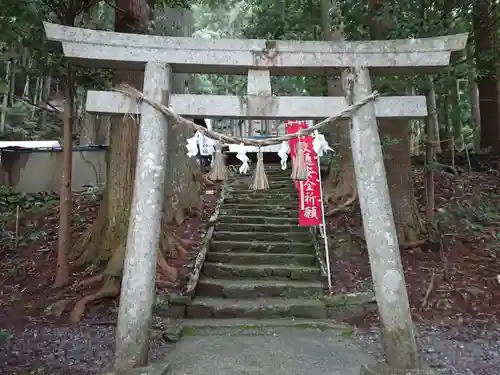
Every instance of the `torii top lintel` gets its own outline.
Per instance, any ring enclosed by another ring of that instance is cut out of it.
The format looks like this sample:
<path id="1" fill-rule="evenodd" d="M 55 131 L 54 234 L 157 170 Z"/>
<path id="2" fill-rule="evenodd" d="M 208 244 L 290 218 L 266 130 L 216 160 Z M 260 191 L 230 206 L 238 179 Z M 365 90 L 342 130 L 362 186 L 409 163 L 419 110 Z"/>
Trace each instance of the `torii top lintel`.
<path id="1" fill-rule="evenodd" d="M 337 75 L 341 69 L 354 66 L 362 66 L 369 67 L 372 74 L 400 74 L 404 71 L 409 73 L 430 72 L 438 71 L 449 64 L 451 53 L 465 48 L 468 34 L 459 34 L 432 38 L 366 41 L 353 42 L 349 41 L 328 42 L 324 41 L 271 41 L 255 39 L 228 39 L 206 40 L 183 37 L 168 37 L 110 32 L 71 27 L 44 22 L 45 31 L 48 39 L 61 44 L 65 55 L 78 65 L 124 69 L 143 69 L 147 61 L 160 61 L 170 64 L 174 72 L 189 73 L 247 74 L 249 69 L 269 69 L 272 75 Z"/>

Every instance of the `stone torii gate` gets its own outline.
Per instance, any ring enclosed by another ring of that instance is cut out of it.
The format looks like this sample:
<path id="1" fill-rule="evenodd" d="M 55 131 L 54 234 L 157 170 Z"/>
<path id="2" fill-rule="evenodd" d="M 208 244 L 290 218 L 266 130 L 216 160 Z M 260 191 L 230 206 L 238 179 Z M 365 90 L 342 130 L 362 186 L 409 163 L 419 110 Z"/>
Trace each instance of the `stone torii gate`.
<path id="1" fill-rule="evenodd" d="M 350 42 L 241 40 L 237 39 L 199 40 L 183 37 L 165 37 L 97 31 L 44 23 L 48 39 L 60 43 L 67 58 L 77 65 L 118 69 L 145 69 L 143 93 L 146 97 L 172 107 L 179 115 L 211 118 L 298 119 L 324 119 L 363 99 L 372 92 L 370 75 L 436 73 L 449 64 L 451 53 L 466 48 L 467 34 L 420 39 Z M 386 362 L 363 367 L 362 374 L 428 374 L 417 349 L 389 195 L 376 118 L 419 118 L 427 116 L 426 98 L 422 96 L 380 97 L 352 114 L 350 135 L 363 222 L 381 323 Z M 148 333 L 151 321 L 159 225 L 148 209 L 152 206 L 161 211 L 163 180 L 166 159 L 167 121 L 163 115 L 147 104 L 138 104 L 127 96 L 115 92 L 89 91 L 86 106 L 88 112 L 103 114 L 141 113 L 136 177 L 121 295 L 116 347 L 116 369 L 125 370 L 146 364 Z M 206 95 L 169 94 L 171 73 L 203 73 L 248 75 L 247 97 Z M 341 75 L 347 97 L 279 97 L 271 95 L 270 75 Z M 140 201 L 138 190 L 151 189 L 147 201 Z"/>

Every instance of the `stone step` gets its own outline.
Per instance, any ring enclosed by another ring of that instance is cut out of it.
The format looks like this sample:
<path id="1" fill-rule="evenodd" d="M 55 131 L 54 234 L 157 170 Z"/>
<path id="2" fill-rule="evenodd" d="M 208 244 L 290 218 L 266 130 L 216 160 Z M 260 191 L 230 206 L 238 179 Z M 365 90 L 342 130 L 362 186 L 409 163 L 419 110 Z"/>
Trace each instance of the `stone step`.
<path id="1" fill-rule="evenodd" d="M 202 268 L 202 274 L 209 277 L 223 279 L 242 279 L 240 278 L 255 279 L 282 280 L 315 281 L 320 277 L 319 269 L 316 267 L 280 265 L 245 265 L 221 263 L 217 263 L 205 262 Z"/>
<path id="2" fill-rule="evenodd" d="M 226 215 L 223 214 L 218 217 L 218 223 L 228 223 L 261 224 L 279 224 L 298 225 L 298 218 L 284 217 L 261 216 L 245 215 L 240 216 Z"/>
<path id="3" fill-rule="evenodd" d="M 249 209 L 247 205 L 242 205 L 243 207 L 236 205 L 227 205 L 223 204 L 219 212 L 220 216 L 241 216 L 239 217 L 248 216 L 272 216 L 277 219 L 282 218 L 287 218 L 294 219 L 298 221 L 298 203 L 296 209 L 280 207 L 274 208 L 270 208 L 266 206 L 262 207 L 253 206 Z"/>
<path id="4" fill-rule="evenodd" d="M 251 241 L 234 241 L 212 240 L 210 244 L 210 252 L 253 253 L 270 253 L 303 254 L 315 254 L 312 241 L 296 242 L 272 241 L 259 241 L 255 240 Z"/>
<path id="5" fill-rule="evenodd" d="M 268 181 L 270 188 L 269 190 L 284 188 L 288 188 L 292 185 L 293 187 L 293 181 L 288 177 L 286 178 L 282 178 L 268 179 Z M 252 180 L 250 179 L 244 179 L 240 178 L 232 179 L 231 178 L 226 181 L 231 188 L 235 188 L 250 189 L 250 184 L 251 186 Z"/>
<path id="6" fill-rule="evenodd" d="M 271 265 L 280 264 L 292 265 L 315 266 L 316 258 L 314 254 L 302 254 L 280 253 L 253 253 L 231 252 L 212 252 L 210 251 L 206 253 L 206 261 L 210 262 L 219 263 L 248 264 L 248 265 L 267 264 Z"/>
<path id="7" fill-rule="evenodd" d="M 192 304 L 187 306 L 186 312 L 187 318 L 255 318 L 260 319 L 289 317 L 315 319 L 326 319 L 327 315 L 326 306 L 317 298 L 303 299 L 261 298 L 255 299 L 234 299 L 203 297 L 194 298 Z"/>
<path id="8" fill-rule="evenodd" d="M 279 241 L 300 242 L 311 241 L 312 235 L 308 232 L 294 232 L 284 233 L 262 232 L 237 232 L 215 231 L 214 234 L 214 239 L 222 241 L 255 241 L 253 240 L 262 241 Z"/>
<path id="9" fill-rule="evenodd" d="M 298 197 L 295 201 L 291 199 L 275 198 L 248 198 L 248 199 L 230 196 L 224 198 L 224 204 L 242 204 L 258 206 L 271 206 L 287 208 L 297 208 L 299 204 Z"/>
<path id="10" fill-rule="evenodd" d="M 297 225 L 299 224 L 294 225 L 286 224 L 266 224 L 244 223 L 219 223 L 215 226 L 217 231 L 234 232 L 261 232 L 288 233 L 310 233 L 308 227 L 301 227 Z"/>
<path id="11" fill-rule="evenodd" d="M 298 200 L 296 201 L 283 201 L 280 205 L 258 204 L 255 203 L 251 200 L 243 200 L 239 202 L 228 202 L 225 200 L 222 205 L 220 209 L 231 210 L 258 210 L 264 212 L 271 212 L 294 211 L 298 215 L 299 204 Z M 268 214 L 264 216 L 269 216 Z"/>
<path id="12" fill-rule="evenodd" d="M 297 298 L 308 297 L 317 297 L 322 295 L 322 284 L 318 282 L 286 281 L 264 280 L 233 280 L 217 279 L 202 277 L 199 281 L 196 291 L 196 296 L 204 296 L 222 298 L 237 298 L 246 299 L 250 298 L 273 297 Z"/>
<path id="13" fill-rule="evenodd" d="M 271 200 L 280 200 L 284 202 L 289 201 L 298 202 L 299 198 L 298 193 L 284 193 L 277 191 L 265 193 L 251 194 L 244 193 L 240 194 L 240 193 L 236 191 L 226 195 L 224 200 L 231 199 L 237 199 L 241 202 L 250 202 L 254 200 L 264 200 L 262 199 Z"/>
<path id="14" fill-rule="evenodd" d="M 265 198 L 268 197 L 280 197 L 286 199 L 294 198 L 294 199 L 298 198 L 298 192 L 293 185 L 288 188 L 281 188 L 277 189 L 277 188 L 265 190 L 259 190 L 243 189 L 235 188 L 228 192 L 228 196 L 241 197 Z"/>

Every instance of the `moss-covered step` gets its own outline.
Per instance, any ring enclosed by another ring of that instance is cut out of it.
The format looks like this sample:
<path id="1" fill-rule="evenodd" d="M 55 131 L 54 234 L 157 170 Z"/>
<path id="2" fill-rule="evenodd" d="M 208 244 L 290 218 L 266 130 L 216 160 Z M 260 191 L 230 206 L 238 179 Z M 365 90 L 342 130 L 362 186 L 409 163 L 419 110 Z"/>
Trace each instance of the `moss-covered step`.
<path id="1" fill-rule="evenodd" d="M 245 215 L 241 216 L 227 215 L 222 214 L 217 218 L 218 223 L 233 223 L 256 224 L 279 224 L 298 225 L 298 218 L 282 216 L 263 216 Z"/>
<path id="2" fill-rule="evenodd" d="M 236 202 L 232 203 L 225 202 L 221 205 L 221 209 L 234 211 L 239 210 L 253 210 L 251 211 L 266 213 L 273 212 L 280 214 L 284 211 L 289 211 L 295 213 L 293 214 L 298 216 L 299 202 L 291 202 L 285 201 L 279 204 L 275 204 L 271 205 L 267 204 L 256 204 L 249 200 L 248 201 Z"/>
<path id="3" fill-rule="evenodd" d="M 217 223 L 215 230 L 219 231 L 230 232 L 264 232 L 287 233 L 310 233 L 308 227 L 301 227 L 297 224 L 293 225 L 287 224 L 266 224 L 244 223 Z"/>
<path id="4" fill-rule="evenodd" d="M 213 252 L 217 252 L 246 253 L 278 253 L 301 254 L 315 254 L 315 250 L 311 241 L 297 242 L 273 241 L 261 241 L 253 239 L 248 241 L 235 241 L 213 240 L 210 244 L 210 249 L 208 253 Z"/>
<path id="5" fill-rule="evenodd" d="M 311 241 L 311 235 L 309 231 L 303 232 L 273 233 L 275 232 L 232 232 L 220 231 L 216 230 L 213 237 L 215 240 L 228 241 L 250 241 L 254 240 L 265 241 L 279 241 L 300 242 Z"/>
<path id="6" fill-rule="evenodd" d="M 217 263 L 205 262 L 201 271 L 203 275 L 214 278 L 225 279 L 239 279 L 243 278 L 254 279 L 285 280 L 310 281 L 317 281 L 320 275 L 318 267 L 314 267 L 291 265 L 267 265 L 263 264 L 257 265 L 245 265 L 222 263 Z"/>
<path id="7" fill-rule="evenodd" d="M 289 188 L 275 189 L 263 190 L 235 189 L 228 192 L 228 196 L 243 197 L 264 198 L 269 197 L 289 199 L 298 199 L 298 191 L 293 185 Z"/>
<path id="8" fill-rule="evenodd" d="M 283 178 L 278 179 L 268 180 L 269 185 L 271 190 L 272 189 L 289 188 L 292 182 L 289 177 Z M 250 185 L 252 182 L 251 178 L 247 180 L 235 179 L 228 179 L 227 182 L 230 188 L 235 189 L 241 188 L 242 189 L 249 189 Z"/>
<path id="9" fill-rule="evenodd" d="M 298 220 L 298 204 L 294 209 L 282 207 L 280 208 L 278 207 L 274 208 L 267 206 L 243 206 L 248 208 L 237 207 L 239 205 L 227 205 L 223 204 L 219 212 L 219 216 L 225 216 L 223 215 L 234 216 L 266 216 L 278 218 L 294 218 Z"/>
<path id="10" fill-rule="evenodd" d="M 224 204 L 247 204 L 257 206 L 265 205 L 272 206 L 289 207 L 293 207 L 297 208 L 299 203 L 298 202 L 298 198 L 296 201 L 291 199 L 275 198 L 271 197 L 257 198 L 242 198 L 233 196 L 229 196 L 224 199 Z"/>
<path id="11" fill-rule="evenodd" d="M 260 264 L 279 265 L 283 264 L 290 265 L 315 266 L 316 258 L 314 254 L 304 254 L 282 253 L 254 253 L 232 252 L 207 252 L 206 257 L 206 261 L 216 263 L 227 263 L 240 264 L 255 265 Z"/>
<path id="12" fill-rule="evenodd" d="M 266 200 L 288 202 L 299 202 L 299 197 L 297 193 L 281 193 L 271 192 L 267 194 L 241 194 L 237 192 L 233 192 L 226 194 L 225 199 L 229 199 L 234 200 L 238 199 L 241 202 L 250 202 L 255 200 L 258 201 Z"/>
<path id="13" fill-rule="evenodd" d="M 186 310 L 188 318 L 255 318 L 260 319 L 289 317 L 313 319 L 323 319 L 327 318 L 325 305 L 317 298 L 299 299 L 266 298 L 248 299 L 234 299 L 203 297 L 198 297 L 188 306 Z"/>
<path id="14" fill-rule="evenodd" d="M 202 296 L 222 298 L 235 298 L 240 299 L 270 297 L 300 298 L 309 297 L 318 297 L 322 295 L 322 284 L 318 282 L 288 281 L 264 280 L 235 280 L 215 279 L 206 277 L 202 277 L 199 282 L 196 291 L 196 296 Z"/>

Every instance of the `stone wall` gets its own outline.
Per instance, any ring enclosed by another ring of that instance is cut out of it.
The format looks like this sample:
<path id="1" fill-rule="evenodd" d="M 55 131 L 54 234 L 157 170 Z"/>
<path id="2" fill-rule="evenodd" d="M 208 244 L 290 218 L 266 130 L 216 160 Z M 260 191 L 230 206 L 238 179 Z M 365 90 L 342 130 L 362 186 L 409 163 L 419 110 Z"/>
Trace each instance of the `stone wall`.
<path id="1" fill-rule="evenodd" d="M 0 176 L 0 184 L 10 186 L 17 192 L 34 193 L 43 191 L 52 192 L 59 192 L 61 183 L 62 155 L 61 149 L 47 149 L 42 150 L 36 149 L 9 150 L 3 149 L 1 153 Z M 103 186 L 106 179 L 106 147 L 83 147 L 73 149 L 73 171 L 72 186 L 74 191 L 80 191 L 85 190 L 85 185 Z"/>

